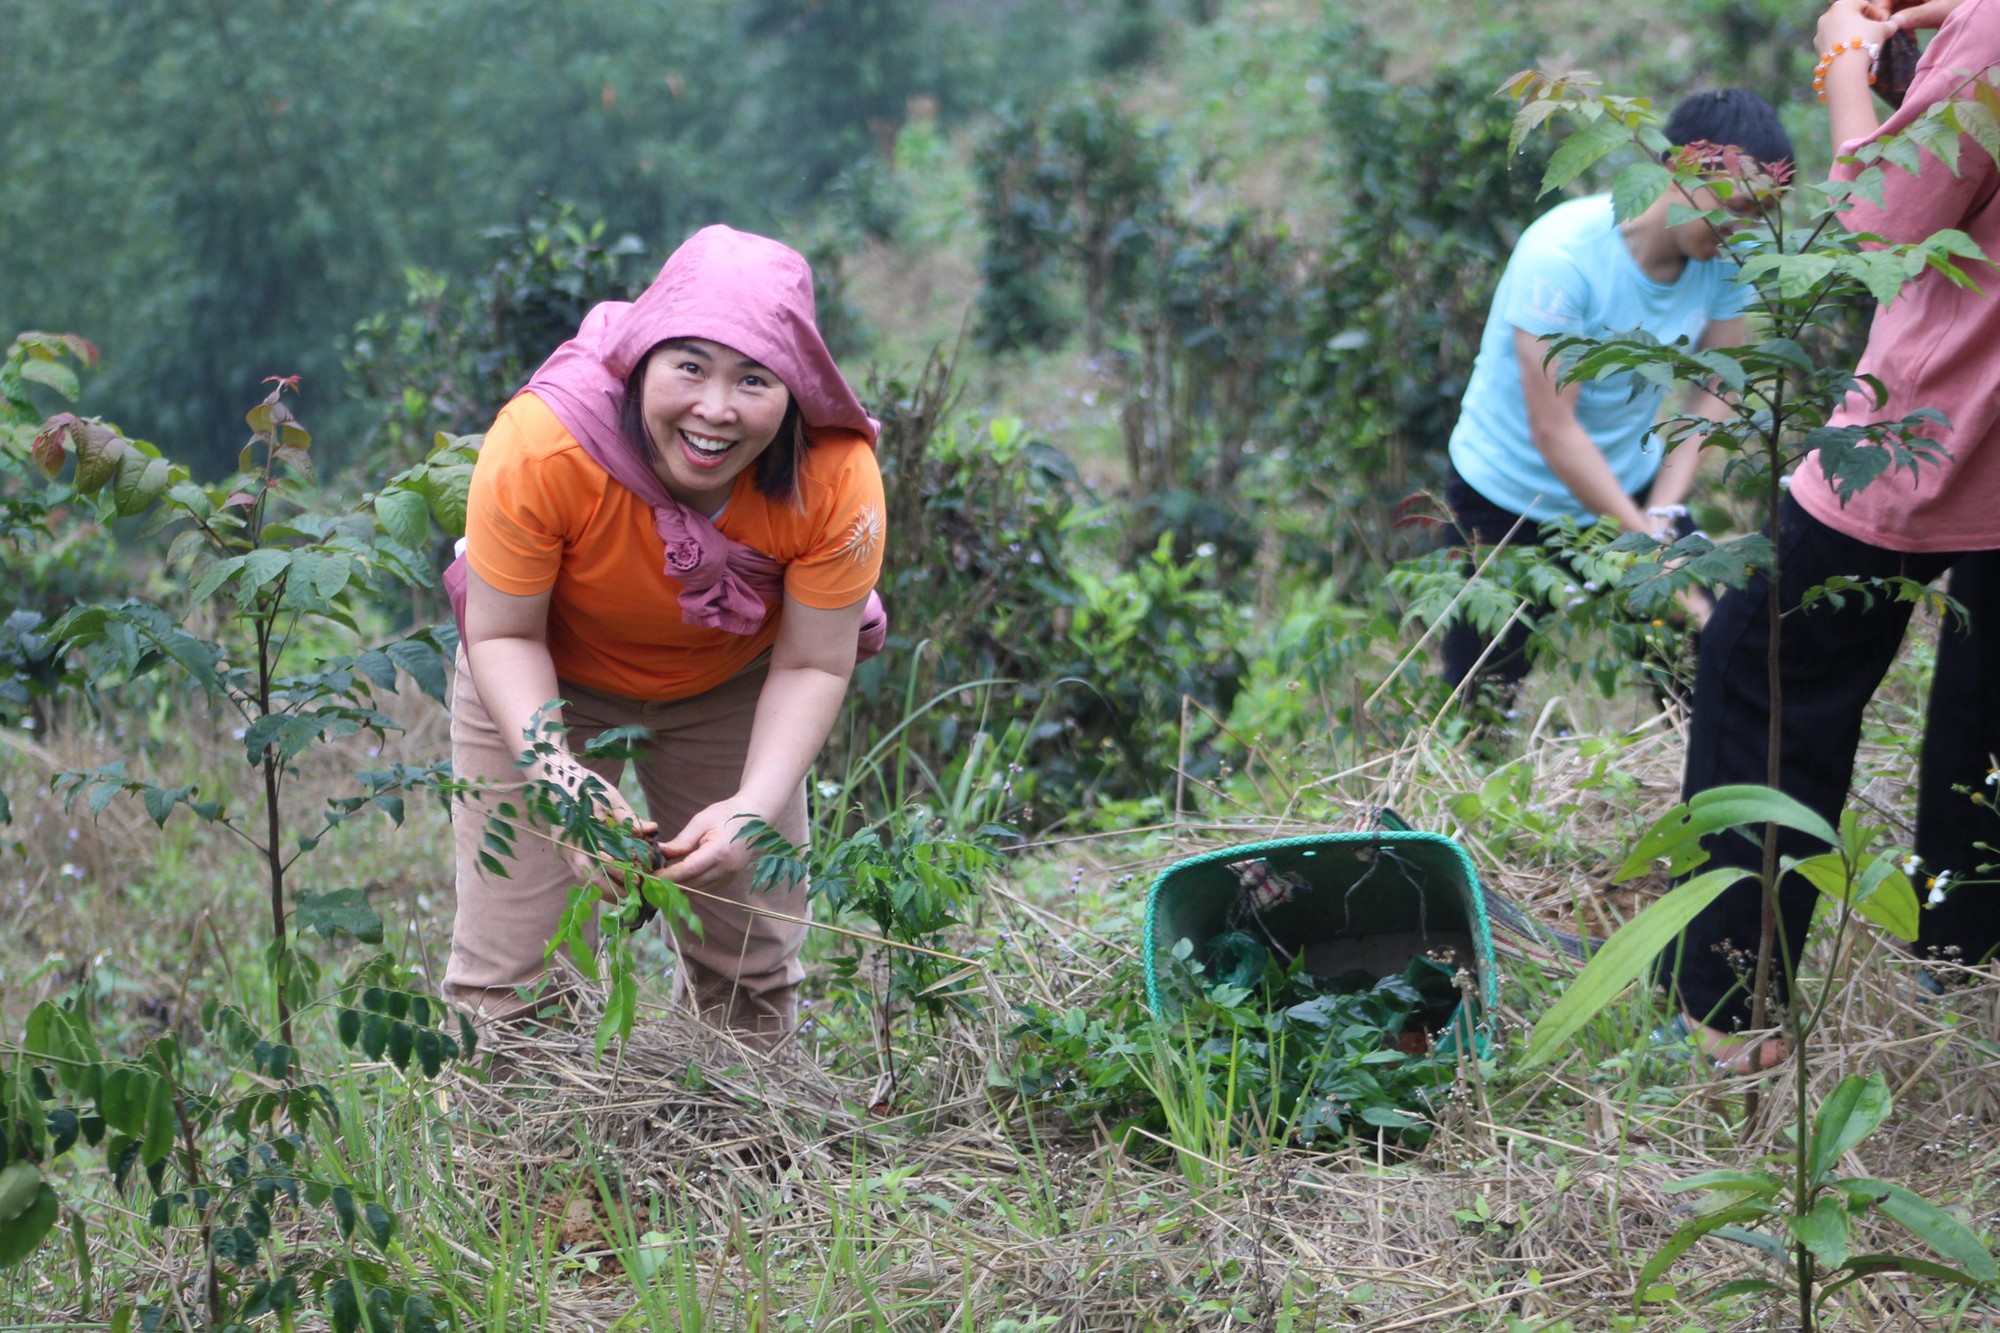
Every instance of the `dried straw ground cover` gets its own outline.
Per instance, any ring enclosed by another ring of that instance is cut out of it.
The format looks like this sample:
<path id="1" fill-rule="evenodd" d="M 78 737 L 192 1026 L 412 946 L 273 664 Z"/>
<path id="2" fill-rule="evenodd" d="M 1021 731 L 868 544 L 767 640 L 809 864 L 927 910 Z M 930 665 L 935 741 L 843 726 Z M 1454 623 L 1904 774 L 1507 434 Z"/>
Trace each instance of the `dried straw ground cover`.
<path id="1" fill-rule="evenodd" d="M 988 948 L 981 1011 L 934 1030 L 900 1026 L 901 1082 L 887 1089 L 853 1021 L 770 1062 L 707 1040 L 654 1013 L 599 1062 L 585 1033 L 514 1034 L 493 1050 L 493 1068 L 407 1089 L 391 1068 L 344 1063 L 331 1042 L 307 1055 L 346 1107 L 345 1163 L 411 1217 L 411 1271 L 475 1296 L 486 1328 L 1449 1329 L 1772 1328 L 1767 1308 L 1705 1309 L 1693 1297 L 1762 1263 L 1747 1248 L 1698 1247 L 1673 1272 L 1676 1297 L 1630 1315 L 1634 1274 L 1692 1207 L 1669 1183 L 1779 1145 L 1792 1101 L 1790 1080 L 1767 1083 L 1764 1118 L 1741 1130 L 1743 1080 L 1725 1080 L 1643 1047 L 1656 1014 L 1644 996 L 1604 1018 L 1551 1073 L 1516 1076 L 1504 1052 L 1561 983 L 1563 967 L 1505 946 L 1501 1059 L 1464 1072 L 1427 1147 L 1412 1155 L 1357 1141 L 1335 1151 L 1239 1151 L 1108 1134 L 996 1085 L 1017 1003 L 1096 1011 L 1132 979 L 1138 900 L 1155 871 L 1194 850 L 1307 828 L 1248 818 L 1132 836 L 1055 840 L 1023 853 L 1013 880 L 994 885 L 976 937 L 953 945 Z M 67 812 L 24 777 L 103 758 L 10 742 L 6 764 L 25 856 L 0 895 L 7 1021 L 93 963 L 98 990 L 139 1036 L 185 1020 L 187 977 L 248 953 L 223 849 L 113 807 L 95 824 Z M 1632 900 L 1602 892 L 1608 863 L 1675 794 L 1681 740 L 1672 718 L 1644 720 L 1617 736 L 1564 735 L 1554 707 L 1521 740 L 1526 807 L 1494 803 L 1461 825 L 1450 807 L 1493 777 L 1430 739 L 1312 782 L 1353 828 L 1379 803 L 1460 837 L 1488 882 L 1553 923 L 1602 931 Z M 1816 1096 L 1856 1069 L 1886 1073 L 1899 1110 L 1851 1164 L 1949 1203 L 1982 1232 L 2000 1223 L 2000 984 L 1990 980 L 1917 1003 L 1911 966 L 1869 939 L 1836 958 L 1820 948 L 1810 971 L 1837 992 L 1813 1081 Z M 436 959 L 450 911 L 440 816 L 416 813 L 403 833 L 352 838 L 336 872 L 373 885 L 411 956 Z M 95 1226 L 100 1288 L 155 1299 L 187 1282 L 197 1247 L 185 1231 L 165 1239 L 130 1216 Z M 1992 1307 L 1961 1308 L 1932 1290 L 1885 1279 L 1844 1296 L 1844 1328 L 1994 1327 Z M 0 1284 L 0 1326 L 60 1327 L 76 1304 L 67 1268 L 51 1259 Z M 1863 762 L 1863 804 L 1894 819 L 1905 806 L 1893 726 Z M 96 1165 L 83 1161 L 63 1187 L 118 1208 Z M 415 708 L 401 747 L 415 753 L 442 740 L 438 720 Z M 337 1245 L 329 1227 L 302 1224 L 291 1245 Z"/>

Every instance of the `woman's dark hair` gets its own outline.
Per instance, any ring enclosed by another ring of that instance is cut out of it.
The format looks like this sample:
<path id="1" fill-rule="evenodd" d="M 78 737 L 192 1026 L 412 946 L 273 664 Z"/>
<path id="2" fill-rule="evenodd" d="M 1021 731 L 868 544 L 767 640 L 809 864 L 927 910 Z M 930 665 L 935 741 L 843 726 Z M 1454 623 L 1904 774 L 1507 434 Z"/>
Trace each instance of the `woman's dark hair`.
<path id="1" fill-rule="evenodd" d="M 1767 168 L 1794 160 L 1794 148 L 1773 107 L 1756 94 L 1733 88 L 1690 94 L 1675 107 L 1664 127 L 1665 137 L 1677 147 L 1699 142 L 1737 148 Z"/>
<path id="2" fill-rule="evenodd" d="M 760 455 L 754 466 L 754 484 L 761 495 L 775 501 L 791 501 L 796 493 L 798 469 L 809 442 L 796 396 L 789 395 L 790 401 L 770 446 Z M 666 340 L 642 356 L 626 379 L 620 414 L 620 434 L 639 460 L 650 468 L 655 458 L 655 447 L 643 415 L 643 390 L 646 371 L 654 354 L 675 344 L 675 340 Z"/>

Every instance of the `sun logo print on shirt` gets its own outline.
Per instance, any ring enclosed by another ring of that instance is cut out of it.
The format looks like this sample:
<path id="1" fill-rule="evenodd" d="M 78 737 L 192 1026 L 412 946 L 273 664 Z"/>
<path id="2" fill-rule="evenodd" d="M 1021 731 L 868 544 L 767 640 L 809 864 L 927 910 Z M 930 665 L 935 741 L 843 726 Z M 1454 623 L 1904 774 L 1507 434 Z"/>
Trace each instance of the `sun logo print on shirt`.
<path id="1" fill-rule="evenodd" d="M 860 507 L 850 522 L 838 552 L 854 564 L 863 563 L 873 557 L 883 539 L 884 521 L 880 511 L 865 505 Z"/>

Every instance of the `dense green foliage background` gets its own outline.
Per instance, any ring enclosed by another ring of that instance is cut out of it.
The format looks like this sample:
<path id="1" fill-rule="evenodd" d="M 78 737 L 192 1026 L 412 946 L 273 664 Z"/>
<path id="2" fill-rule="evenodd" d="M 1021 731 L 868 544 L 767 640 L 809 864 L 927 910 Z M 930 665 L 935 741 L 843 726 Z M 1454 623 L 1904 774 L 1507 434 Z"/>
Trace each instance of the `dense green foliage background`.
<path id="1" fill-rule="evenodd" d="M 0 1 L 8 38 L 0 87 L 0 332 L 39 327 L 88 337 L 103 353 L 76 401 L 212 478 L 231 469 L 263 377 L 297 373 L 320 476 L 358 493 L 420 460 L 436 432 L 475 433 L 593 302 L 632 292 L 689 229 L 718 219 L 784 236 L 814 260 L 827 336 L 880 415 L 898 538 L 887 578 L 901 651 L 858 678 L 854 732 L 835 753 L 866 755 L 913 701 L 984 679 L 1007 681 L 1029 712 L 1007 745 L 1048 791 L 1161 801 L 1171 774 L 1220 771 L 1224 723 L 1250 736 L 1300 725 L 1285 692 L 1311 687 L 1336 741 L 1365 729 L 1341 680 L 1364 625 L 1385 614 L 1380 574 L 1433 543 L 1421 490 L 1435 481 L 1490 289 L 1518 229 L 1534 216 L 1552 135 L 1510 157 L 1500 82 L 1522 67 L 1594 65 L 1661 98 L 1738 73 L 1772 84 L 1791 33 L 1773 0 L 1702 0 L 1699 25 L 1618 9 L 1581 34 L 1551 5 L 1405 16 L 1391 26 L 1343 0 L 1002 0 L 726 0 L 699 10 L 609 0 L 323 4 Z M 98 586 L 82 542 L 36 556 L 21 594 L 0 600 L 21 627 L 5 650 L 26 669 L 53 670 L 29 635 Z M 1408 717 L 1428 716 L 1420 665 L 1393 686 Z M 1254 623 L 1276 635 L 1254 667 L 1241 631 Z M 957 699 L 934 746 L 954 746 Z"/>
<path id="2" fill-rule="evenodd" d="M 407 264 L 465 275 L 490 261 L 492 228 L 522 225 L 543 195 L 557 196 L 660 256 L 684 232 L 716 218 L 773 230 L 878 158 L 915 95 L 929 95 L 948 118 L 1008 97 L 1034 99 L 1086 69 L 1120 16 L 1063 0 L 934 5 L 915 0 L 725 0 L 699 7 L 611 0 L 425 0 L 300 5 L 274 0 L 8 0 L 0 6 L 0 157 L 7 177 L 0 204 L 0 326 L 84 330 L 106 353 L 85 410 L 116 410 L 162 440 L 205 441 L 213 469 L 233 458 L 241 406 L 262 374 L 298 373 L 332 440 L 362 419 L 343 391 L 340 341 L 360 318 L 401 299 Z"/>

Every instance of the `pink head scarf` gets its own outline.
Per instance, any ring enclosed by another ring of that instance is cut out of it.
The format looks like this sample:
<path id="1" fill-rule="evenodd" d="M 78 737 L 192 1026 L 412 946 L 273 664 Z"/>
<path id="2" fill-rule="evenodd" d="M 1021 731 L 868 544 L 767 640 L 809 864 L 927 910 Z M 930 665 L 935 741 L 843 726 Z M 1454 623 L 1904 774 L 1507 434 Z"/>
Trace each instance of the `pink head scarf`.
<path id="1" fill-rule="evenodd" d="M 880 425 L 865 413 L 817 333 L 811 269 L 801 254 L 771 239 L 713 224 L 695 233 L 670 256 L 660 273 L 635 302 L 605 302 L 590 310 L 576 336 L 558 348 L 524 386 L 546 404 L 595 462 L 649 505 L 665 548 L 664 574 L 682 584 L 680 605 L 687 622 L 747 636 L 763 628 L 782 592 L 783 568 L 777 561 L 722 534 L 707 517 L 676 501 L 621 431 L 626 381 L 640 361 L 660 343 L 677 338 L 702 338 L 743 353 L 769 368 L 787 388 L 809 430 L 846 430 L 876 442 Z M 878 596 L 870 594 L 858 645 L 861 659 L 879 653 L 886 637 L 886 616 Z M 445 576 L 463 636 L 463 557 Z"/>

